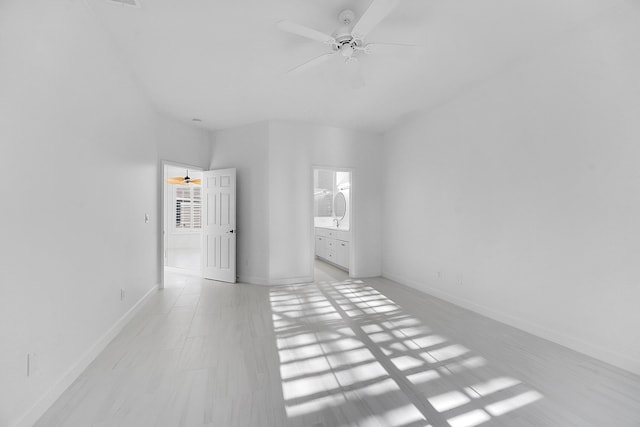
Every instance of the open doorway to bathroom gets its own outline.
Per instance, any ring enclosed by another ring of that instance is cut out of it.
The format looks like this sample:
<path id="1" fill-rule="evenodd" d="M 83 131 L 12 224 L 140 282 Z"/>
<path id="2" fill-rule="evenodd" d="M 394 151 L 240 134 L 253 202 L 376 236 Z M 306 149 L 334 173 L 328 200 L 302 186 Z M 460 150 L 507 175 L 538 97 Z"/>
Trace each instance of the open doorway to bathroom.
<path id="1" fill-rule="evenodd" d="M 328 263 L 349 273 L 352 256 L 352 229 L 353 225 L 352 204 L 353 193 L 352 184 L 352 172 L 348 170 L 328 167 L 315 167 L 313 172 L 314 178 L 314 230 L 315 236 L 314 245 L 315 262 Z"/>
<path id="2" fill-rule="evenodd" d="M 202 277 L 202 170 L 198 167 L 168 162 L 163 162 L 163 256 L 164 274 L 171 273 L 179 273 Z"/>

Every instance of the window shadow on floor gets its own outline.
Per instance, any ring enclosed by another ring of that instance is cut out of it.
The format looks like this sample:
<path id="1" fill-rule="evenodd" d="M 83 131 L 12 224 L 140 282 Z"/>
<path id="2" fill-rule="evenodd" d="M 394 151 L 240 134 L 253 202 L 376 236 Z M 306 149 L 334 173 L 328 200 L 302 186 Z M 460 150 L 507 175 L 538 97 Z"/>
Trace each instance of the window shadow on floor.
<path id="1" fill-rule="evenodd" d="M 543 398 L 541 393 L 516 378 L 495 374 L 484 357 L 438 333 L 363 280 L 346 279 L 338 281 L 322 281 L 309 284 L 273 287 L 270 292 L 273 325 L 276 336 L 286 414 L 292 425 L 329 426 L 433 426 L 470 427 L 497 423 L 508 415 L 514 421 L 516 412 Z"/>

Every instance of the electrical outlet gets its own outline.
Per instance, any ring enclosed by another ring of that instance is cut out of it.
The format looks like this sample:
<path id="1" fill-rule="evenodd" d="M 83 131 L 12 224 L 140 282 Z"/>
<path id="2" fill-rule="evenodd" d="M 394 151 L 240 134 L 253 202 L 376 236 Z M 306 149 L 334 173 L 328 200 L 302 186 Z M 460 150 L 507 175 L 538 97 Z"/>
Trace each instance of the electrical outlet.
<path id="1" fill-rule="evenodd" d="M 121 301 L 124 301 L 125 299 L 126 293 L 125 295 L 125 290 L 122 288 L 121 287 L 120 293 L 120 297 Z"/>
<path id="2" fill-rule="evenodd" d="M 145 213 L 145 224 L 148 224 L 150 221 L 150 215 L 147 213 Z"/>
<path id="3" fill-rule="evenodd" d="M 26 374 L 27 378 L 32 376 L 38 372 L 38 358 L 37 354 L 33 353 L 27 353 L 26 358 Z"/>

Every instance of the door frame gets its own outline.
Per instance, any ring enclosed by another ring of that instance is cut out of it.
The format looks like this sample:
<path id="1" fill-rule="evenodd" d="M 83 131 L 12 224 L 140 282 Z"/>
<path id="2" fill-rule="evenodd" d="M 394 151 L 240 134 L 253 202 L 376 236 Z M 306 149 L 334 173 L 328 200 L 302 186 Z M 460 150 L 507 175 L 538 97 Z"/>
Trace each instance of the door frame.
<path id="1" fill-rule="evenodd" d="M 166 202 L 167 204 L 166 195 L 168 186 L 166 182 L 165 172 L 166 166 L 176 167 L 190 170 L 205 171 L 202 167 L 182 163 L 169 160 L 161 160 L 160 177 L 160 216 L 159 227 L 158 225 L 160 240 L 159 249 L 159 274 L 160 278 L 159 285 L 159 289 L 164 289 L 165 283 L 165 250 L 167 249 L 165 246 L 166 234 L 165 225 L 167 209 Z M 202 276 L 202 268 L 200 273 Z M 202 236 L 202 229 L 201 231 L 201 238 Z"/>
<path id="2" fill-rule="evenodd" d="M 314 282 L 315 280 L 315 232 L 314 197 L 315 186 L 314 177 L 314 171 L 317 169 L 331 170 L 335 172 L 349 172 L 351 177 L 350 187 L 349 202 L 350 215 L 349 218 L 349 231 L 350 235 L 349 248 L 349 265 L 348 274 L 350 278 L 354 278 L 355 252 L 356 248 L 355 229 L 355 202 L 356 198 L 354 188 L 356 172 L 355 168 L 349 167 L 332 166 L 312 164 L 310 173 L 311 175 L 310 207 L 311 214 L 310 219 L 311 241 L 312 248 L 311 265 L 311 275 Z"/>

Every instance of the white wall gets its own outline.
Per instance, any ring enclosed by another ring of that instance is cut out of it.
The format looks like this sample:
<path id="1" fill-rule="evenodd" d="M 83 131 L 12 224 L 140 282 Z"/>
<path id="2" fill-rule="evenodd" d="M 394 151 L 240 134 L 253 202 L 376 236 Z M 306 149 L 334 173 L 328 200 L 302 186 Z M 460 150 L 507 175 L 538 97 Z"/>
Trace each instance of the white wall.
<path id="1" fill-rule="evenodd" d="M 7 179 L 0 180 L 0 264 L 0 426 L 14 425 L 25 413 L 24 425 L 28 425 L 72 376 L 73 371 L 105 333 L 150 290 L 156 286 L 159 278 L 158 235 L 160 224 L 158 153 L 157 137 L 166 131 L 162 119 L 151 107 L 83 1 L 3 0 L 0 4 L 0 113 L 0 168 Z M 26 376 L 26 353 L 33 353 L 32 376 Z M 151 224 L 144 224 L 144 213 L 151 214 Z M 120 288 L 126 291 L 126 301 L 120 301 Z"/>
<path id="2" fill-rule="evenodd" d="M 280 121 L 272 121 L 244 127 L 215 132 L 211 168 L 238 167 L 238 265 L 238 274 L 242 281 L 265 284 L 304 282 L 313 278 L 313 205 L 312 201 L 313 177 L 313 165 L 354 168 L 353 208 L 352 249 L 354 253 L 351 275 L 360 277 L 380 275 L 381 232 L 379 227 L 381 203 L 381 136 L 331 127 Z"/>
<path id="3" fill-rule="evenodd" d="M 214 132 L 210 169 L 237 168 L 237 225 L 237 273 L 241 281 L 256 283 L 267 283 L 269 279 L 268 200 L 269 187 L 268 183 L 268 127 L 267 122 Z"/>
<path id="4" fill-rule="evenodd" d="M 312 259 L 314 238 L 308 230 L 313 224 L 313 205 L 312 200 L 313 176 L 312 171 L 314 166 L 326 166 L 352 169 L 352 191 L 351 249 L 350 274 L 354 277 L 370 277 L 381 275 L 381 240 L 380 215 L 382 199 L 381 194 L 381 172 L 382 164 L 380 135 L 333 127 L 273 120 L 270 124 L 270 138 L 272 149 L 271 175 L 280 174 L 281 182 L 290 182 L 289 186 L 271 185 L 273 204 L 271 214 L 273 247 L 279 250 L 270 254 L 276 256 L 278 260 L 272 260 L 272 265 L 280 263 L 288 267 L 289 271 L 294 271 L 295 266 L 302 268 L 302 261 L 298 260 L 292 251 L 298 251 L 300 259 Z M 307 263 L 306 274 L 313 275 L 312 265 Z M 284 227 L 289 233 L 277 233 Z M 297 274 L 303 275 L 304 270 L 296 270 Z"/>
<path id="5" fill-rule="evenodd" d="M 414 115 L 385 136 L 384 275 L 633 371 L 640 373 L 640 309 L 640 220 L 640 101 L 640 62 L 635 41 L 640 40 L 639 13 L 623 15 L 614 12 L 601 27 L 576 30 L 567 42 L 555 41 L 532 60 L 519 64 L 433 111 Z"/>
<path id="6" fill-rule="evenodd" d="M 182 164 L 196 166 L 206 170 L 208 168 L 211 156 L 211 132 L 207 130 L 191 126 L 175 120 L 163 117 L 158 123 L 156 127 L 156 136 L 158 144 L 158 155 L 160 159 Z"/>
<path id="7" fill-rule="evenodd" d="M 313 280 L 312 258 L 313 254 L 311 231 L 313 220 L 312 190 L 313 182 L 311 151 L 308 146 L 310 133 L 303 129 L 304 136 L 300 137 L 296 130 L 286 125 L 269 123 L 269 149 L 268 153 L 269 187 L 269 277 L 271 283 L 296 282 L 309 282 Z"/>

